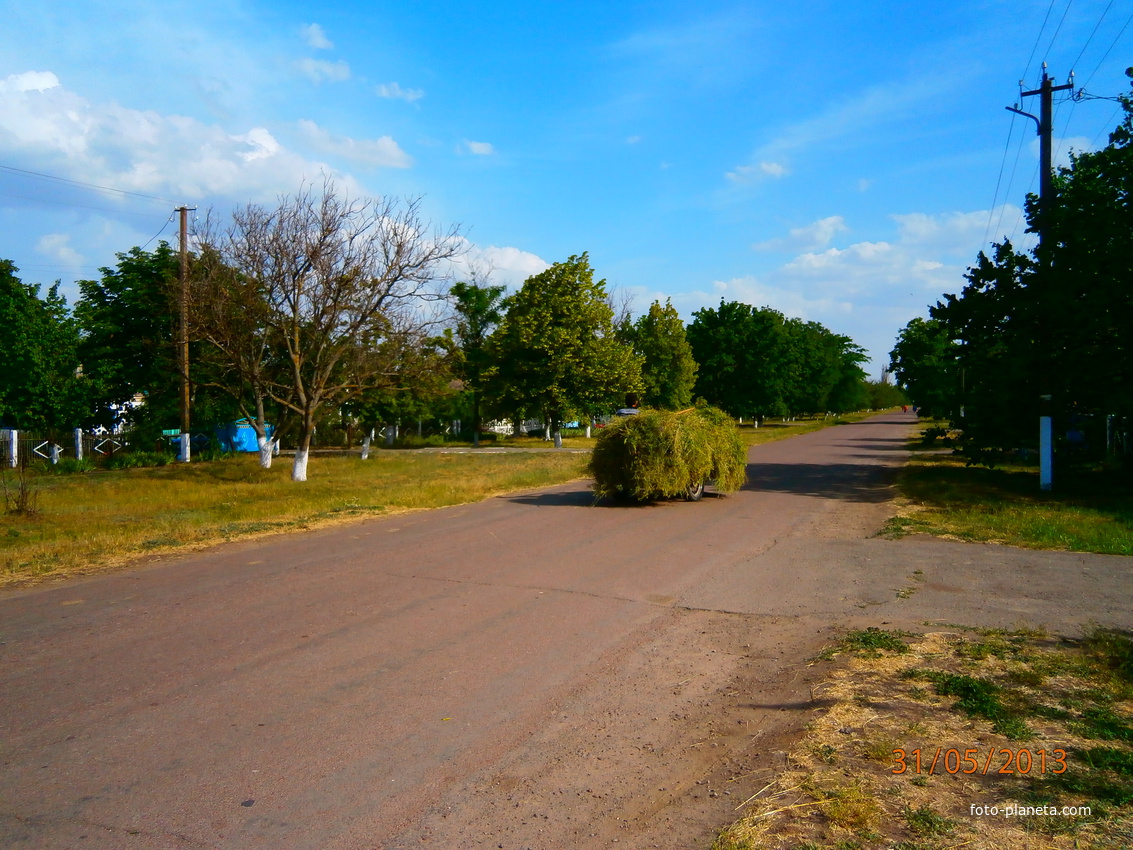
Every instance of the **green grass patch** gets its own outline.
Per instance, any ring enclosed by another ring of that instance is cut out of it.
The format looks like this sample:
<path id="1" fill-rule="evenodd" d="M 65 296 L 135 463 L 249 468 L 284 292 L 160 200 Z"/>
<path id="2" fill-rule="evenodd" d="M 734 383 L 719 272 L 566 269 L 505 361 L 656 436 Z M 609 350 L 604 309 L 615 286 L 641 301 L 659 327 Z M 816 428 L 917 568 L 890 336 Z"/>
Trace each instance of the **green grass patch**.
<path id="1" fill-rule="evenodd" d="M 991 469 L 966 465 L 962 457 L 947 452 L 915 454 L 898 474 L 897 483 L 906 505 L 888 524 L 884 533 L 894 537 L 917 532 L 977 542 L 998 542 L 1021 547 L 1133 555 L 1133 489 L 1121 474 L 1111 471 L 1071 471 L 1057 478 L 1053 492 L 1045 493 L 1039 490 L 1037 466 L 1017 463 Z"/>
<path id="2" fill-rule="evenodd" d="M 581 477 L 586 456 L 565 453 L 447 454 L 423 452 L 379 453 L 364 462 L 356 456 L 311 456 L 307 483 L 290 482 L 290 463 L 284 460 L 263 471 L 252 454 L 210 462 L 102 471 L 81 475 L 38 474 L 32 479 L 40 507 L 36 516 L 0 515 L 0 584 L 23 582 L 44 577 L 91 572 L 133 557 L 393 512 L 467 503 L 507 492 L 547 486 Z"/>

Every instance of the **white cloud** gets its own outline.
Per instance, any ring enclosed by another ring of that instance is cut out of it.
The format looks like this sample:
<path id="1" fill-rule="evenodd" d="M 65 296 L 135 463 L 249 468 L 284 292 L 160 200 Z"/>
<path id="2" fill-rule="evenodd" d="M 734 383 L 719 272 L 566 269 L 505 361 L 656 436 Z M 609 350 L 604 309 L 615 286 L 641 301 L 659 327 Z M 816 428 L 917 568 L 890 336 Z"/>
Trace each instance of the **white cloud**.
<path id="1" fill-rule="evenodd" d="M 769 240 L 752 245 L 755 250 L 796 251 L 812 251 L 829 245 L 835 236 L 848 231 L 842 216 L 829 216 L 802 227 L 789 230 L 788 236 Z"/>
<path id="2" fill-rule="evenodd" d="M 743 184 L 752 183 L 766 177 L 781 178 L 790 174 L 789 168 L 781 162 L 762 161 L 755 165 L 745 165 L 737 166 L 733 171 L 727 172 L 725 176 L 732 182 Z"/>
<path id="3" fill-rule="evenodd" d="M 304 39 L 309 46 L 315 49 L 333 49 L 333 44 L 327 37 L 322 27 L 318 23 L 313 23 L 308 25 L 303 26 L 300 31 Z"/>
<path id="4" fill-rule="evenodd" d="M 325 81 L 334 82 L 339 82 L 350 78 L 351 74 L 349 67 L 346 62 L 340 60 L 335 62 L 306 58 L 295 61 L 297 69 L 315 83 L 320 84 Z"/>
<path id="5" fill-rule="evenodd" d="M 344 136 L 333 135 L 310 120 L 299 120 L 299 127 L 304 136 L 311 145 L 321 153 L 340 157 L 366 165 L 381 167 L 405 168 L 412 167 L 413 159 L 402 150 L 392 137 L 386 136 L 371 140 L 359 140 Z"/>
<path id="6" fill-rule="evenodd" d="M 632 145 L 636 145 L 640 142 L 642 137 L 639 135 L 632 135 L 626 139 L 626 144 Z"/>
<path id="7" fill-rule="evenodd" d="M 52 233 L 43 236 L 36 242 L 36 251 L 45 256 L 64 265 L 71 266 L 82 266 L 86 259 L 70 245 L 70 234 Z"/>
<path id="8" fill-rule="evenodd" d="M 490 283 L 505 285 L 514 290 L 520 287 L 528 277 L 549 269 L 551 264 L 534 254 L 514 247 L 479 246 L 465 239 L 464 245 L 465 251 L 453 264 L 456 278 L 467 278 L 473 270 L 490 272 Z"/>
<path id="9" fill-rule="evenodd" d="M 958 293 L 966 283 L 963 276 L 983 248 L 989 220 L 1014 221 L 1019 208 L 1008 205 L 993 210 L 932 215 L 917 213 L 891 216 L 893 232 L 877 234 L 883 238 L 859 241 L 842 248 L 828 246 L 829 241 L 849 229 L 841 216 L 832 216 L 791 231 L 787 236 L 755 247 L 786 249 L 793 243 L 798 253 L 787 262 L 760 274 L 715 281 L 702 290 L 674 298 L 674 302 L 685 316 L 702 307 L 716 307 L 720 299 L 741 301 L 757 307 L 769 306 L 789 316 L 820 322 L 834 332 L 849 336 L 868 350 L 877 369 L 886 361 L 898 330 L 914 316 L 927 314 L 927 307 L 946 293 Z M 814 244 L 809 248 L 799 247 L 809 240 Z"/>
<path id="10" fill-rule="evenodd" d="M 0 155 L 10 163 L 91 183 L 181 200 L 219 202 L 228 199 L 239 202 L 274 198 L 280 192 L 292 192 L 304 181 L 326 173 L 339 179 L 343 188 L 359 195 L 358 185 L 322 162 L 310 160 L 284 146 L 264 127 L 254 127 L 235 133 L 183 116 L 128 109 L 113 102 L 93 103 L 53 81 L 54 75 L 35 76 L 22 74 L 0 81 Z"/>
<path id="11" fill-rule="evenodd" d="M 413 102 L 424 97 L 425 93 L 422 89 L 404 89 L 396 82 L 384 83 L 377 86 L 376 91 L 379 97 L 394 99 L 402 99 L 408 102 Z"/>
<path id="12" fill-rule="evenodd" d="M 494 148 L 492 144 L 485 142 L 479 142 L 468 140 L 464 140 L 463 145 L 464 150 L 474 155 L 482 156 L 486 156 L 494 154 Z"/>
<path id="13" fill-rule="evenodd" d="M 17 74 L 13 74 L 0 81 L 0 93 L 14 92 L 19 93 L 34 91 L 43 91 L 53 88 L 58 87 L 60 83 L 57 76 L 51 72 L 42 72 L 31 71 Z"/>

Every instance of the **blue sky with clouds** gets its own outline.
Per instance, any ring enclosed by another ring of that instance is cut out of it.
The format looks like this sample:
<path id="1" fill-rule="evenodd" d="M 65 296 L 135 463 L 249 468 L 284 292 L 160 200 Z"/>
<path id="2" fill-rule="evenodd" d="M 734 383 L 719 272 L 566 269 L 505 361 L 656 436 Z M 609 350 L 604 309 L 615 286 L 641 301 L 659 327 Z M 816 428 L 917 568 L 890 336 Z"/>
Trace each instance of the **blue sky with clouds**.
<path id="1" fill-rule="evenodd" d="M 1123 70 L 1133 63 L 1133 17 L 1128 3 L 1105 0 L 960 0 L 946 4 L 895 2 L 573 2 L 569 3 L 345 2 L 329 5 L 239 0 L 155 3 L 130 0 L 38 3 L 0 0 L 0 258 L 14 260 L 26 282 L 62 281 L 65 293 L 133 246 L 177 237 L 170 210 L 181 203 L 223 213 L 242 202 L 269 202 L 327 173 L 352 194 L 423 196 L 426 216 L 441 224 L 462 223 L 468 242 L 467 262 L 494 267 L 494 280 L 514 286 L 550 263 L 587 250 L 597 273 L 641 308 L 669 297 L 685 317 L 724 298 L 773 307 L 848 335 L 867 348 L 878 372 L 900 328 L 946 291 L 957 291 L 978 250 L 1004 235 L 1025 242 L 1019 210 L 1026 192 L 1037 189 L 1038 150 L 1032 122 L 1003 110 L 1018 100 L 1019 79 L 1036 88 L 1044 59 L 1059 84 L 1073 68 L 1088 93 L 1110 97 L 1130 90 Z M 1059 154 L 1102 146 L 1119 117 L 1116 102 L 1059 99 L 1054 121 Z"/>

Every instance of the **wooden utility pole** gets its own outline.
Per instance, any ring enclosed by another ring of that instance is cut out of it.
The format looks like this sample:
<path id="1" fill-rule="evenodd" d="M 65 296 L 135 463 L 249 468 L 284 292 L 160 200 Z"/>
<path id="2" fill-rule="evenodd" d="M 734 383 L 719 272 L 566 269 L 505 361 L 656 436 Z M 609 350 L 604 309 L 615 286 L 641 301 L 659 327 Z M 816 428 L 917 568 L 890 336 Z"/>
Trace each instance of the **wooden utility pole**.
<path id="1" fill-rule="evenodd" d="M 188 463 L 191 457 L 189 360 L 188 279 L 187 215 L 191 208 L 183 206 L 177 209 L 180 215 L 179 245 L 180 249 L 179 278 L 179 325 L 180 329 L 178 351 L 179 368 L 181 373 L 180 413 L 180 448 L 179 461 Z"/>
<path id="2" fill-rule="evenodd" d="M 1051 200 L 1053 185 L 1052 137 L 1053 133 L 1053 92 L 1074 89 L 1074 74 L 1071 70 L 1069 83 L 1056 86 L 1047 73 L 1047 66 L 1044 61 L 1040 88 L 1021 92 L 1021 97 L 1040 96 L 1040 116 L 1035 116 L 1016 107 L 1006 107 L 1010 111 L 1035 120 L 1040 140 L 1040 183 L 1038 227 L 1040 266 L 1038 272 L 1040 297 L 1044 298 L 1049 290 L 1050 264 L 1048 254 L 1042 250 L 1046 227 L 1046 213 Z M 1039 433 L 1040 489 L 1049 492 L 1053 485 L 1053 458 L 1052 395 L 1048 368 L 1042 368 L 1041 380 Z M 1045 354 L 1049 356 L 1052 342 L 1051 328 L 1056 317 L 1049 315 L 1041 315 L 1040 344 L 1045 347 Z"/>

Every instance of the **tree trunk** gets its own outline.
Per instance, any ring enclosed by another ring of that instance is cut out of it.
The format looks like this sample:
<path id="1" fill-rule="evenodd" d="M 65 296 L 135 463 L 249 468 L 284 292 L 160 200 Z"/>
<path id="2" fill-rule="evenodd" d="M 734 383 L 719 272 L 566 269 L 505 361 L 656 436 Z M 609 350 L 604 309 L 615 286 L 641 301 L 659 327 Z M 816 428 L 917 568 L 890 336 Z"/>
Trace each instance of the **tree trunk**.
<path id="1" fill-rule="evenodd" d="M 480 417 L 479 406 L 479 394 L 473 391 L 473 436 L 472 443 L 474 448 L 479 448 Z"/>
<path id="2" fill-rule="evenodd" d="M 296 449 L 291 477 L 293 482 L 305 482 L 307 478 L 307 469 L 309 452 L 311 441 L 311 429 L 305 422 L 301 427 L 300 437 Z"/>
<path id="3" fill-rule="evenodd" d="M 268 439 L 263 396 L 258 390 L 256 396 L 256 415 L 251 424 L 256 434 L 260 466 L 264 469 L 271 469 L 273 452 L 272 442 Z"/>
<path id="4" fill-rule="evenodd" d="M 374 429 L 370 428 L 365 434 L 362 442 L 361 459 L 364 460 L 368 459 L 371 442 L 374 435 Z"/>
<path id="5" fill-rule="evenodd" d="M 558 415 L 552 417 L 551 427 L 553 432 L 554 444 L 554 448 L 562 448 L 561 419 Z"/>
<path id="6" fill-rule="evenodd" d="M 267 438 L 266 434 L 262 435 L 257 432 L 257 442 L 260 468 L 270 469 L 272 464 L 273 450 L 273 443 Z"/>
<path id="7" fill-rule="evenodd" d="M 591 430 L 592 426 L 589 422 L 586 426 L 586 438 L 591 438 Z"/>
<path id="8" fill-rule="evenodd" d="M 395 435 L 394 425 L 387 425 L 385 428 L 385 443 L 387 447 L 391 447 L 394 445 Z"/>

